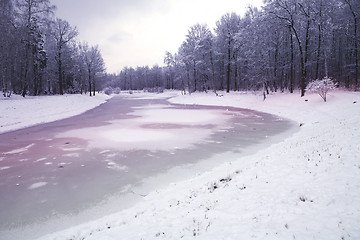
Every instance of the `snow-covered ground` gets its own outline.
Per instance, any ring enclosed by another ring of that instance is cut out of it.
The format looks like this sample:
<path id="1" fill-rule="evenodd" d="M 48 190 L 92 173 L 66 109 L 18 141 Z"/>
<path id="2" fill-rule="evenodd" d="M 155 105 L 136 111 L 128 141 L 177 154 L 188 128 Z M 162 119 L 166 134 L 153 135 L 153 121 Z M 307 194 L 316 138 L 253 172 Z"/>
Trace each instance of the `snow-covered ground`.
<path id="1" fill-rule="evenodd" d="M 94 97 L 90 97 L 87 95 L 73 94 L 75 95 L 67 95 L 61 96 L 57 95 L 53 96 L 36 96 L 38 97 L 28 96 L 24 97 L 17 95 L 13 95 L 9 98 L 0 97 L 0 134 L 6 132 L 15 130 L 47 122 L 50 122 L 66 118 L 77 115 L 102 104 L 110 97 L 104 94 L 98 94 Z"/>
<path id="2" fill-rule="evenodd" d="M 234 106 L 249 108 L 279 115 L 297 121 L 300 130 L 290 137 L 250 156 L 228 159 L 228 163 L 188 180 L 171 184 L 167 187 L 147 195 L 143 201 L 130 208 L 101 219 L 46 236 L 40 239 L 181 239 L 189 239 L 195 236 L 200 239 L 360 239 L 360 131 L 359 127 L 360 117 L 360 94 L 341 91 L 331 92 L 326 103 L 314 93 L 301 99 L 298 94 L 279 94 L 271 95 L 263 102 L 261 95 L 231 93 L 218 98 L 212 94 L 196 94 L 174 97 L 171 102 Z"/>
<path id="3" fill-rule="evenodd" d="M 40 240 L 55 239 L 181 239 L 191 239 L 195 237 L 199 239 L 345 239 L 360 239 L 360 131 L 359 127 L 360 117 L 360 93 L 334 91 L 329 94 L 326 104 L 316 93 L 302 98 L 297 94 L 271 94 L 264 102 L 261 95 L 236 93 L 226 94 L 222 97 L 217 97 L 212 93 L 198 93 L 190 95 L 178 95 L 169 101 L 176 103 L 214 105 L 243 107 L 274 114 L 297 121 L 299 125 L 299 131 L 280 142 L 275 142 L 269 147 L 249 156 L 228 159 L 227 163 L 185 181 L 170 184 L 166 188 L 160 189 L 145 196 L 144 200 L 127 209 L 109 216 L 43 237 Z M 161 95 L 151 95 L 157 97 Z"/>

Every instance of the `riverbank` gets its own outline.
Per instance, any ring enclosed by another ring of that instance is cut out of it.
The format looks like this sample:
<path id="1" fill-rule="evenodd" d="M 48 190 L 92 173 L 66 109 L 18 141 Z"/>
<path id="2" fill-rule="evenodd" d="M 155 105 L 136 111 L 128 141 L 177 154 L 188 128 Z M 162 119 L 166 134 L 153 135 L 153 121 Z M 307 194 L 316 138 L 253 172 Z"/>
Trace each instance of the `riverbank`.
<path id="1" fill-rule="evenodd" d="M 74 95 L 67 94 L 69 95 L 37 96 L 26 96 L 25 98 L 19 95 L 13 95 L 9 98 L 0 97 L 0 134 L 6 132 L 12 131 L 40 124 L 67 118 L 80 114 L 98 106 L 105 102 L 110 96 L 103 94 L 97 94 L 93 97 L 89 97 L 88 95 L 72 94 Z"/>
<path id="2" fill-rule="evenodd" d="M 159 238 L 170 239 L 191 238 L 195 236 L 200 239 L 360 239 L 360 204 L 360 133 L 360 93 L 336 91 L 329 94 L 328 102 L 323 102 L 321 98 L 314 93 L 301 99 L 298 94 L 280 94 L 270 95 L 264 102 L 261 95 L 233 93 L 217 97 L 213 94 L 200 93 L 172 98 L 171 102 L 192 104 L 217 105 L 241 107 L 267 112 L 291 119 L 299 123 L 300 130 L 290 137 L 252 155 L 235 159 L 228 159 L 228 163 L 186 181 L 171 184 L 167 187 L 145 196 L 143 201 L 131 208 L 101 219 L 46 236 L 40 239 L 154 239 Z"/>

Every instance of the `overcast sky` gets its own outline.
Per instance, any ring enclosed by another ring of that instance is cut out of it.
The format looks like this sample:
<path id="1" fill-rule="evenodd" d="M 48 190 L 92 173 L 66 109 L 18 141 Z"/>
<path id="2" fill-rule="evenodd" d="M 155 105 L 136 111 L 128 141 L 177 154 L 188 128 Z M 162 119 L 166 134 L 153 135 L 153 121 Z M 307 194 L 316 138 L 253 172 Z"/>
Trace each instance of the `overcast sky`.
<path id="1" fill-rule="evenodd" d="M 93 45 L 98 44 L 100 48 L 106 64 L 107 72 L 112 73 L 117 73 L 125 66 L 130 66 L 134 67 L 147 65 L 152 66 L 156 64 L 163 65 L 163 60 L 166 50 L 174 54 L 185 39 L 188 29 L 193 25 L 197 23 L 206 24 L 213 30 L 217 21 L 227 12 L 234 12 L 243 15 L 250 4 L 257 7 L 261 6 L 262 0 L 51 0 L 57 7 L 56 16 L 66 20 L 72 25 L 77 27 L 80 33 L 78 37 L 78 41 L 86 41 Z"/>

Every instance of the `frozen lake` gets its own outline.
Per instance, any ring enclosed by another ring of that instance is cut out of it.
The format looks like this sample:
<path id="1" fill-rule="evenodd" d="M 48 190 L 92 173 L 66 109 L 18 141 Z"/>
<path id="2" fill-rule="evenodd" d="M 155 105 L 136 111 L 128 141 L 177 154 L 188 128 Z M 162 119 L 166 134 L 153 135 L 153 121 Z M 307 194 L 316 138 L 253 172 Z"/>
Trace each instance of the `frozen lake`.
<path id="1" fill-rule="evenodd" d="M 239 108 L 213 107 L 194 105 L 181 105 L 171 104 L 164 99 L 147 99 L 120 96 L 113 98 L 105 104 L 78 116 L 63 120 L 20 130 L 0 135 L 0 239 L 5 235 L 9 239 L 30 238 L 103 216 L 130 206 L 149 192 L 167 184 L 187 178 L 225 162 L 234 157 L 242 155 L 270 143 L 269 138 L 281 138 L 290 133 L 294 123 L 272 115 Z"/>

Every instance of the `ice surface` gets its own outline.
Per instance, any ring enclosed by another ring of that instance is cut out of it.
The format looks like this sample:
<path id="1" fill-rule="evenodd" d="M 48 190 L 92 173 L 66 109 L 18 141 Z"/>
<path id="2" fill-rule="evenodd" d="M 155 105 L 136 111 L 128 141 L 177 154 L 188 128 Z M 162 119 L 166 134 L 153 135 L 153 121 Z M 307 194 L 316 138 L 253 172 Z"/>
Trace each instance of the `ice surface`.
<path id="1" fill-rule="evenodd" d="M 47 158 L 42 158 L 35 160 L 34 163 L 41 162 L 47 160 Z"/>
<path id="2" fill-rule="evenodd" d="M 61 155 L 64 157 L 80 157 L 80 154 L 75 152 L 73 153 L 69 153 Z"/>
<path id="3" fill-rule="evenodd" d="M 25 152 L 30 148 L 35 145 L 33 144 L 32 144 L 25 146 L 26 147 L 16 149 L 6 152 L 4 152 L 5 155 L 14 154 L 20 154 Z"/>
<path id="4" fill-rule="evenodd" d="M 27 188 L 30 190 L 40 188 L 45 186 L 49 183 L 45 182 L 36 182 L 38 183 L 34 183 Z"/>
<path id="5" fill-rule="evenodd" d="M 129 121 L 128 119 L 122 120 L 111 121 L 109 125 L 90 128 L 84 128 L 61 133 L 56 137 L 61 138 L 68 138 L 80 136 L 85 139 L 89 139 L 89 147 L 98 149 L 109 148 L 120 150 L 139 150 L 162 151 L 171 151 L 174 149 L 180 149 L 192 147 L 210 137 L 214 132 L 222 130 L 226 127 L 226 122 L 232 117 L 223 113 L 225 111 L 215 110 L 183 109 L 176 109 L 167 105 L 156 104 L 149 108 L 139 110 L 139 107 L 134 108 L 135 110 L 127 115 L 134 117 Z"/>
<path id="6" fill-rule="evenodd" d="M 107 164 L 107 168 L 112 169 L 118 171 L 123 171 L 127 172 L 129 168 L 127 166 L 121 165 L 118 164 L 112 161 L 106 160 Z"/>

